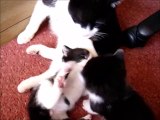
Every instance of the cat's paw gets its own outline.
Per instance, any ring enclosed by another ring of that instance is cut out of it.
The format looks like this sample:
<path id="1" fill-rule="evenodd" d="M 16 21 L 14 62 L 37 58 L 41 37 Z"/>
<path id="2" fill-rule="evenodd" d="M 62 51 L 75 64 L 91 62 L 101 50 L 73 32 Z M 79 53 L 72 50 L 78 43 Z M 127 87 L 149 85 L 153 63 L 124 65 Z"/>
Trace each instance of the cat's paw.
<path id="1" fill-rule="evenodd" d="M 28 33 L 24 31 L 20 33 L 17 38 L 17 43 L 20 44 L 24 44 L 28 42 L 32 39 L 34 35 L 28 34 Z"/>
<path id="2" fill-rule="evenodd" d="M 26 87 L 24 86 L 26 86 L 26 82 L 24 81 L 22 81 L 17 87 L 17 89 L 19 93 L 23 93 L 27 91 Z"/>
<path id="3" fill-rule="evenodd" d="M 89 99 L 85 100 L 83 100 L 83 104 L 82 108 L 87 112 L 91 114 L 97 115 L 95 114 L 98 114 L 91 109 L 91 108 Z"/>
<path id="4" fill-rule="evenodd" d="M 82 120 L 91 120 L 92 119 L 92 115 L 91 114 L 87 114 L 87 115 L 79 119 Z"/>
<path id="5" fill-rule="evenodd" d="M 83 100 L 83 104 L 82 108 L 86 111 L 89 112 L 90 110 L 90 102 L 87 98 L 87 100 Z"/>
<path id="6" fill-rule="evenodd" d="M 40 45 L 32 45 L 27 48 L 26 51 L 27 54 L 36 55 L 34 54 L 39 54 L 40 50 L 40 49 L 42 45 L 38 44 Z"/>

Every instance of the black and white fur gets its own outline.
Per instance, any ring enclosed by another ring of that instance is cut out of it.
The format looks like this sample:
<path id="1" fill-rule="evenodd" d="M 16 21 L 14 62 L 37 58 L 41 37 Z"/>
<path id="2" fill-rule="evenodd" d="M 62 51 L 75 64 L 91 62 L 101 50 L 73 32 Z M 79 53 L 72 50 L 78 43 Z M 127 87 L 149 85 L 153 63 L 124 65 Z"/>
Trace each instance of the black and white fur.
<path id="1" fill-rule="evenodd" d="M 99 114 L 103 116 L 108 120 L 154 120 L 154 116 L 151 110 L 140 95 L 128 85 L 127 84 L 125 80 L 126 78 L 126 71 L 124 61 L 123 50 L 119 49 L 114 55 L 110 54 L 111 55 L 105 55 L 94 58 L 91 59 L 85 66 L 82 72 L 82 73 L 89 96 L 89 100 L 85 100 L 83 103 L 83 108 L 90 113 L 95 114 Z"/>
<path id="2" fill-rule="evenodd" d="M 58 44 L 57 49 L 61 46 L 66 45 L 72 48 L 80 47 L 86 47 L 85 43 L 86 44 L 87 44 L 87 48 L 93 49 L 93 52 L 95 49 L 98 54 L 109 52 L 114 52 L 122 41 L 120 41 L 114 38 L 119 34 L 120 34 L 120 30 L 119 25 L 117 21 L 116 14 L 114 7 L 121 1 L 117 0 L 64 0 L 38 0 L 36 4 L 32 15 L 29 23 L 24 31 L 18 36 L 17 41 L 19 44 L 23 44 L 29 42 L 34 36 L 42 22 L 45 18 L 49 17 L 50 21 L 50 27 L 54 34 L 55 33 L 58 37 Z M 87 42 L 91 42 L 92 39 L 93 44 Z M 103 46 L 105 42 L 105 49 Z M 88 46 L 88 44 L 92 45 L 93 46 Z"/>
<path id="3" fill-rule="evenodd" d="M 29 23 L 26 28 L 23 32 L 19 34 L 17 40 L 18 44 L 23 44 L 29 42 L 34 36 L 42 22 L 48 17 L 49 19 L 50 28 L 53 33 L 57 35 L 58 41 L 56 49 L 52 49 L 53 53 L 52 59 L 54 59 L 55 63 L 59 63 L 61 60 L 62 55 L 61 51 L 63 47 L 63 45 L 69 46 L 71 48 L 84 48 L 88 50 L 92 53 L 94 57 L 100 54 L 108 53 L 113 52 L 120 46 L 123 41 L 120 41 L 120 38 L 118 37 L 121 32 L 117 20 L 116 16 L 116 12 L 114 8 L 119 2 L 119 0 L 37 0 L 36 4 Z M 59 68 L 59 66 L 56 66 L 54 71 L 53 72 L 57 71 Z"/>
<path id="4" fill-rule="evenodd" d="M 63 55 L 62 59 L 64 64 L 62 68 L 58 71 L 56 75 L 51 75 L 44 78 L 41 77 L 41 79 L 36 76 L 31 79 L 27 79 L 21 82 L 17 89 L 21 92 L 28 89 L 33 88 L 28 105 L 28 110 L 30 119 L 33 120 L 50 120 L 50 119 L 54 120 L 58 120 L 67 119 L 69 118 L 66 112 L 70 110 L 74 107 L 75 104 L 83 94 L 85 90 L 85 87 L 84 82 L 82 79 L 81 72 L 83 68 L 86 63 L 91 57 L 90 53 L 86 50 L 81 48 L 72 49 L 66 46 L 63 49 Z M 64 86 L 61 88 L 59 84 L 61 82 L 63 81 Z M 33 48 L 32 52 L 35 52 Z M 61 81 L 58 80 L 63 80 Z"/>

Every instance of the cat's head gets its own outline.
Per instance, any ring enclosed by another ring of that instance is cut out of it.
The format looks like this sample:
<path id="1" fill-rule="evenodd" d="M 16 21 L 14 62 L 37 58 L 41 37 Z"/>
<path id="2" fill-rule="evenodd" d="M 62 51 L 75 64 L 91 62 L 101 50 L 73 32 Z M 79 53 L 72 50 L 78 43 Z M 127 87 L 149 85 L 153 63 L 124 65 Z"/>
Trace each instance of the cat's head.
<path id="1" fill-rule="evenodd" d="M 65 62 L 73 61 L 77 63 L 81 63 L 85 65 L 88 60 L 91 59 L 91 55 L 89 51 L 85 49 L 81 48 L 73 48 L 75 49 L 69 48 L 69 47 L 64 45 L 63 49 L 62 52 L 63 50 L 63 55 L 62 60 Z"/>
<path id="2" fill-rule="evenodd" d="M 110 21 L 110 16 L 112 15 L 110 15 L 112 12 L 114 7 L 115 8 L 120 2 L 120 0 L 70 0 L 69 5 L 69 13 L 70 13 L 72 18 L 74 22 L 80 24 L 82 28 L 87 28 L 88 26 L 91 30 L 97 23 L 95 23 L 102 20 L 103 22 L 104 17 L 108 18 Z"/>
<path id="3" fill-rule="evenodd" d="M 93 58 L 87 63 L 82 72 L 83 75 L 85 79 L 86 86 L 89 91 L 97 94 L 98 95 L 105 97 L 110 101 L 116 100 L 117 99 L 124 94 L 126 85 L 125 79 L 126 75 L 126 73 L 124 61 L 124 53 L 122 49 L 118 49 L 114 54 L 109 54 L 102 56 L 98 56 L 100 57 Z"/>

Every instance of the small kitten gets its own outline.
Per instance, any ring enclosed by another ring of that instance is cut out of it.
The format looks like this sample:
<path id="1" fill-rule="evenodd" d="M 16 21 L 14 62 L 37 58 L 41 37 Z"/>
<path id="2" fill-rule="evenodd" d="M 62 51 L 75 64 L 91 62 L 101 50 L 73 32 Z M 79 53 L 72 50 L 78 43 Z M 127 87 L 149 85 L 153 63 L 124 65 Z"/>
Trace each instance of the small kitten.
<path id="1" fill-rule="evenodd" d="M 83 94 L 85 90 L 85 86 L 80 74 L 83 68 L 86 63 L 91 57 L 89 51 L 85 49 L 79 48 L 72 49 L 66 46 L 64 46 L 63 51 L 63 55 L 62 59 L 64 64 L 62 68 L 58 71 L 56 75 L 50 76 L 49 77 L 49 78 L 42 79 L 41 81 L 36 81 L 38 80 L 36 79 L 40 77 L 32 77 L 33 78 L 28 80 L 30 81 L 25 80 L 25 82 L 23 82 L 23 86 L 22 87 L 20 83 L 19 88 L 25 87 L 26 88 L 33 88 L 32 91 L 29 101 L 28 105 L 28 109 L 30 120 L 51 120 L 49 119 L 55 120 L 59 119 L 57 120 L 67 119 L 69 118 L 66 112 L 70 110 L 74 107 L 75 104 Z M 34 52 L 35 49 L 31 51 Z"/>
<path id="2" fill-rule="evenodd" d="M 151 110 L 144 101 L 142 97 L 126 83 L 125 78 L 126 80 L 126 73 L 124 61 L 123 50 L 117 50 L 117 52 L 112 55 L 106 55 L 93 58 L 89 61 L 87 63 L 82 72 L 86 86 L 86 90 L 88 91 L 89 99 L 90 100 L 85 100 L 83 103 L 83 108 L 90 113 L 95 114 L 99 114 L 105 117 L 105 119 L 110 120 L 153 120 L 155 119 L 153 114 Z"/>

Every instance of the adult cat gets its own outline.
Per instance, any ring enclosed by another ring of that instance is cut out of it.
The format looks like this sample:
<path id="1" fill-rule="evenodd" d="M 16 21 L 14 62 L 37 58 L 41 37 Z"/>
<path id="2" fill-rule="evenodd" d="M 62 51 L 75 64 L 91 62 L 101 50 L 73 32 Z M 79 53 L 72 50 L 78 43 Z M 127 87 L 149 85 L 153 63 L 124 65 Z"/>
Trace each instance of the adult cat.
<path id="1" fill-rule="evenodd" d="M 29 23 L 24 31 L 18 36 L 17 41 L 19 44 L 23 44 L 29 42 L 34 36 L 43 20 L 48 17 L 49 17 L 50 21 L 50 27 L 53 32 L 58 36 L 58 43 L 57 48 L 61 47 L 60 49 L 61 51 L 62 45 L 66 45 L 72 48 L 80 48 L 85 47 L 89 48 L 95 52 L 94 49 L 96 49 L 96 52 L 100 54 L 108 52 L 114 52 L 121 43 L 120 38 L 116 39 L 121 32 L 117 21 L 116 14 L 114 7 L 119 3 L 119 0 L 64 0 L 38 0 L 32 15 Z M 93 42 L 91 46 L 87 44 L 90 42 L 88 41 Z"/>
<path id="2" fill-rule="evenodd" d="M 119 47 L 122 41 L 119 41 L 120 38 L 117 39 L 117 38 L 121 32 L 117 21 L 116 14 L 114 7 L 119 3 L 119 0 L 37 0 L 34 10 L 29 23 L 24 31 L 18 36 L 17 41 L 19 44 L 23 44 L 29 42 L 34 36 L 37 31 L 38 31 L 39 27 L 44 20 L 47 16 L 50 20 L 49 25 L 50 23 L 50 28 L 53 33 L 57 35 L 58 39 L 58 41 L 57 46 L 55 50 L 52 50 L 53 55 L 52 58 L 54 58 L 55 63 L 61 61 L 62 53 L 61 51 L 63 47 L 63 45 L 69 46 L 71 48 L 84 48 L 90 51 L 93 55 L 93 56 L 97 56 L 97 54 L 101 54 L 113 52 Z M 57 66 L 58 68 L 55 67 L 55 69 L 53 72 L 60 68 Z"/>

